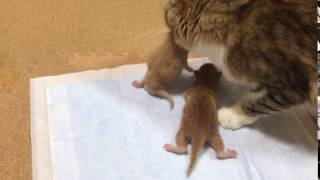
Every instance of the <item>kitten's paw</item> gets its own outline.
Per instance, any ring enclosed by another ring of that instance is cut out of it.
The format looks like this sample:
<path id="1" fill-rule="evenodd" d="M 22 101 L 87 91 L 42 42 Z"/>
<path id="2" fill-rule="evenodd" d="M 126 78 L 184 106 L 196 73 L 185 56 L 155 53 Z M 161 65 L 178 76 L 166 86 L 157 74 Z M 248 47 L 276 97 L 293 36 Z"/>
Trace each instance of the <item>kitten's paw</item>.
<path id="1" fill-rule="evenodd" d="M 142 82 L 135 80 L 132 82 L 132 86 L 136 88 L 142 88 L 144 86 L 143 82 Z"/>
<path id="2" fill-rule="evenodd" d="M 172 153 L 181 154 L 188 154 L 188 151 L 186 147 L 178 147 L 171 144 L 165 144 L 164 147 L 165 150 Z"/>
<path id="3" fill-rule="evenodd" d="M 238 154 L 237 153 L 235 150 L 228 149 L 227 151 L 223 151 L 216 154 L 218 159 L 223 159 L 236 158 Z"/>
<path id="4" fill-rule="evenodd" d="M 174 150 L 174 146 L 171 144 L 166 144 L 163 146 L 166 151 L 171 152 L 172 150 L 173 148 Z"/>
<path id="5" fill-rule="evenodd" d="M 234 107 L 229 107 L 231 108 L 223 108 L 218 111 L 218 119 L 221 126 L 227 129 L 238 129 L 246 125 L 253 123 L 256 119 L 255 117 L 250 117 L 246 115 L 238 108 Z"/>

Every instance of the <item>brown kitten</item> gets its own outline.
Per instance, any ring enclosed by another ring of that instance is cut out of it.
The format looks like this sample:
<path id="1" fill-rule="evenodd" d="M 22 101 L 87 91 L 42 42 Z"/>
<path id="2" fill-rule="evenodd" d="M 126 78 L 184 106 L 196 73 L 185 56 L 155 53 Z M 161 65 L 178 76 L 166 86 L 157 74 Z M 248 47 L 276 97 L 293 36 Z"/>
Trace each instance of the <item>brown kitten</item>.
<path id="1" fill-rule="evenodd" d="M 251 123 L 263 115 L 269 115 L 299 105 L 312 104 L 316 113 L 317 79 L 316 40 L 316 2 L 312 0 L 169 0 L 166 9 L 166 21 L 174 36 L 175 42 L 190 51 L 194 51 L 203 56 L 207 56 L 213 59 L 213 63 L 219 68 L 228 79 L 247 86 L 248 92 L 235 104 L 230 107 L 219 109 L 219 122 L 223 127 L 235 129 Z"/>
<path id="2" fill-rule="evenodd" d="M 184 96 L 186 101 L 183 112 L 180 128 L 177 133 L 176 140 L 177 145 L 166 144 L 164 147 L 167 151 L 179 154 L 187 154 L 187 143 L 191 140 L 192 146 L 191 158 L 187 173 L 189 177 L 196 163 L 198 153 L 207 141 L 215 150 L 217 159 L 236 158 L 237 154 L 235 150 L 230 150 L 224 151 L 223 142 L 218 132 L 218 128 L 217 105 L 215 101 L 215 95 L 214 90 L 221 76 L 221 72 L 218 72 L 215 66 L 211 64 L 205 64 L 197 71 L 195 71 L 195 81 L 191 87 L 185 91 Z"/>
<path id="3" fill-rule="evenodd" d="M 187 62 L 188 52 L 184 49 L 177 45 L 173 40 L 169 32 L 168 37 L 160 47 L 156 51 L 152 53 L 147 62 L 148 69 L 143 80 L 141 82 L 137 81 L 133 81 L 132 84 L 134 87 L 139 88 L 143 87 L 148 93 L 154 96 L 159 96 L 159 97 L 167 99 L 170 104 L 170 109 L 173 109 L 174 103 L 172 97 L 169 95 L 168 90 L 169 85 L 179 76 L 184 68 L 192 73 L 193 69 L 188 66 Z"/>

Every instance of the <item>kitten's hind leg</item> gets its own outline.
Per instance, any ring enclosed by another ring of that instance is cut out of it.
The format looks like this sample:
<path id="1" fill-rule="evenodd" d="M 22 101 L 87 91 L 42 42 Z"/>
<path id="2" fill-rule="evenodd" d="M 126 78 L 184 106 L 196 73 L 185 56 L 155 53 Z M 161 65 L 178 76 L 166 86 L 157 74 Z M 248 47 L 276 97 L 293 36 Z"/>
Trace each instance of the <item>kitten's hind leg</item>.
<path id="1" fill-rule="evenodd" d="M 217 159 L 221 159 L 236 158 L 237 156 L 237 152 L 234 150 L 230 150 L 229 148 L 226 152 L 224 149 L 224 147 L 222 139 L 220 136 L 221 135 L 215 135 L 211 137 L 209 143 L 210 141 L 210 145 L 215 149 Z"/>
<path id="2" fill-rule="evenodd" d="M 185 135 L 183 131 L 184 130 L 180 130 L 177 132 L 176 139 L 176 145 L 169 144 L 165 144 L 164 147 L 166 151 L 178 154 L 188 154 L 187 143 Z"/>
<path id="3" fill-rule="evenodd" d="M 172 110 L 174 106 L 174 102 L 172 96 L 170 96 L 170 95 L 166 90 L 162 89 L 161 90 L 157 90 L 152 92 L 151 94 L 157 96 L 158 96 L 165 99 L 169 102 L 170 106 L 170 110 Z"/>

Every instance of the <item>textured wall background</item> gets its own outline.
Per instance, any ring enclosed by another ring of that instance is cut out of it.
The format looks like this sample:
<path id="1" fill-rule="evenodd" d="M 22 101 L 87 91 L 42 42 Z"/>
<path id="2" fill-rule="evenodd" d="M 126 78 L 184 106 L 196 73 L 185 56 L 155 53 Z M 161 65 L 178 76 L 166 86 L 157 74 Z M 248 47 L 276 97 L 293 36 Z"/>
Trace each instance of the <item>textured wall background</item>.
<path id="1" fill-rule="evenodd" d="M 61 74 L 92 69 L 115 67 L 120 65 L 144 62 L 146 55 L 160 43 L 166 29 L 163 21 L 162 0 L 145 1 L 141 0 L 125 0 L 119 1 L 111 0 L 20 0 L 0 0 L 0 7 L 0 136 L 0 180 L 26 180 L 31 179 L 30 111 L 29 106 L 29 79 L 34 77 Z"/>

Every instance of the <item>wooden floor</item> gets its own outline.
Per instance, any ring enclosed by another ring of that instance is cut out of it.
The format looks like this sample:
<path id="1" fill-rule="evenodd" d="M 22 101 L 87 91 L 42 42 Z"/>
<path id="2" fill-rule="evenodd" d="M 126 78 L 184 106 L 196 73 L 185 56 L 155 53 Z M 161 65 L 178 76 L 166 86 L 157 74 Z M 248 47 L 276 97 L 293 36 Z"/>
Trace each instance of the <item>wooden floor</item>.
<path id="1" fill-rule="evenodd" d="M 29 1 L 23 0 L 1 0 L 0 5 L 0 123 L 0 180 L 30 180 L 32 176 L 30 126 L 29 85 L 30 78 L 94 69 L 114 67 L 120 65 L 144 62 L 147 54 L 158 45 L 167 30 L 163 20 L 163 0 L 146 1 L 142 0 L 127 0 L 123 1 L 109 0 L 33 0 Z"/>

